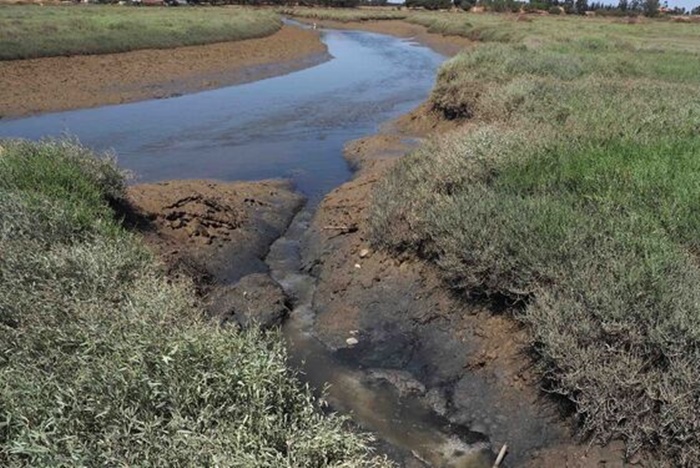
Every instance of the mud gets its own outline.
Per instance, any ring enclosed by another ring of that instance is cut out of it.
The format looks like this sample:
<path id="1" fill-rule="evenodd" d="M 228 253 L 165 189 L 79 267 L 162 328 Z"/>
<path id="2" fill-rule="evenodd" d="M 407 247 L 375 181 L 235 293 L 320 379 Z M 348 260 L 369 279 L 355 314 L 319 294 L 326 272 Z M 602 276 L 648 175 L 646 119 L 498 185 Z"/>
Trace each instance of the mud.
<path id="1" fill-rule="evenodd" d="M 145 240 L 163 259 L 171 273 L 184 273 L 194 277 L 199 284 L 233 285 L 246 276 L 256 273 L 268 273 L 268 268 L 264 261 L 270 246 L 285 230 L 304 202 L 304 198 L 292 191 L 285 181 L 272 181 L 227 183 L 211 181 L 185 180 L 133 186 L 129 188 L 128 197 L 131 208 L 126 221 L 142 232 Z"/>
<path id="2" fill-rule="evenodd" d="M 315 65 L 329 59 L 326 47 L 321 41 L 317 32 L 285 25 L 279 32 L 264 38 L 162 50 L 144 50 L 115 54 L 45 58 L 9 61 L 0 61 L 0 118 L 132 102 L 147 99 L 169 97 L 191 92 L 243 83 L 288 73 Z"/>

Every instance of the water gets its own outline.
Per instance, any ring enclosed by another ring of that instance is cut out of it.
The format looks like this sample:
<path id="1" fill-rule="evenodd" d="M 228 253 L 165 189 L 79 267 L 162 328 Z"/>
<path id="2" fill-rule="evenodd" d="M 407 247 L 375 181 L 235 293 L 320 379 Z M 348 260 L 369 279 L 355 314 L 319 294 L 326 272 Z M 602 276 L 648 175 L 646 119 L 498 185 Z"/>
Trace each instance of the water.
<path id="1" fill-rule="evenodd" d="M 261 81 L 168 99 L 42 115 L 28 118 L 0 121 L 0 137 L 38 138 L 68 134 L 99 150 L 115 150 L 120 166 L 137 173 L 136 183 L 188 178 L 210 178 L 229 181 L 287 177 L 312 201 L 296 218 L 288 233 L 273 245 L 267 261 L 275 278 L 298 300 L 285 330 L 293 361 L 302 366 L 309 382 L 317 387 L 330 382 L 329 398 L 334 408 L 352 413 L 359 425 L 377 432 L 383 440 L 408 452 L 413 452 L 434 466 L 490 466 L 491 459 L 480 449 L 478 433 L 460 437 L 444 432 L 444 424 L 420 402 L 399 398 L 391 388 L 369 384 L 361 369 L 340 362 L 312 336 L 314 279 L 299 272 L 299 242 L 321 196 L 352 177 L 342 154 L 343 146 L 350 140 L 376 132 L 381 124 L 411 110 L 427 98 L 438 68 L 445 58 L 413 42 L 370 33 L 328 30 L 322 34 L 333 60 L 309 69 Z"/>
<path id="2" fill-rule="evenodd" d="M 315 201 L 333 188 L 348 180 L 351 174 L 342 156 L 342 146 L 349 140 L 375 132 L 380 124 L 410 110 L 425 100 L 433 84 L 436 71 L 444 57 L 414 43 L 382 35 L 350 31 L 324 31 L 323 38 L 333 59 L 313 68 L 261 81 L 167 99 L 49 114 L 14 120 L 0 120 L 0 137 L 21 137 L 33 139 L 64 134 L 76 135 L 83 143 L 100 150 L 115 149 L 120 165 L 138 174 L 137 183 L 186 178 L 213 178 L 221 180 L 254 180 L 283 177 L 291 179 L 300 191 Z"/>

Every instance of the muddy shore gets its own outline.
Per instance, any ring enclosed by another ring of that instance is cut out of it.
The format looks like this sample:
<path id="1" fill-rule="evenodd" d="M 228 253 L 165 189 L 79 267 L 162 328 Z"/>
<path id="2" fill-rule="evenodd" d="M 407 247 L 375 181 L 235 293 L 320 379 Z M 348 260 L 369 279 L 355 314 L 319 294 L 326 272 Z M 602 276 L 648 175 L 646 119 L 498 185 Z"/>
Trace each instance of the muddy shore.
<path id="1" fill-rule="evenodd" d="M 277 33 L 264 38 L 161 50 L 150 49 L 116 54 L 44 58 L 8 61 L 0 61 L 0 86 L 2 97 L 0 101 L 0 118 L 17 117 L 41 113 L 124 103 L 147 99 L 168 97 L 268 78 L 309 67 L 329 59 L 326 46 L 321 42 L 318 32 L 284 25 Z"/>

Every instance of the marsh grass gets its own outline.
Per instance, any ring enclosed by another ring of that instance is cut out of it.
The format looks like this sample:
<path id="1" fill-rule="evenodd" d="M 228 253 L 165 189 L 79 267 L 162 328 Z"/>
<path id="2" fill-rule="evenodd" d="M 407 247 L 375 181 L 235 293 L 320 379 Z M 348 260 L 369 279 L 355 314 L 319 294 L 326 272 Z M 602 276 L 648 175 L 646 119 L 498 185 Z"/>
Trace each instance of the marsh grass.
<path id="1" fill-rule="evenodd" d="M 139 8 L 113 6 L 83 5 L 68 6 L 0 5 L 0 60 L 22 59 L 62 55 L 78 55 L 112 53 L 151 48 L 160 49 L 255 38 L 270 35 L 281 28 L 281 19 L 272 11 L 230 7 L 220 8 Z"/>
<path id="2" fill-rule="evenodd" d="M 431 97 L 432 108 L 451 119 L 472 119 L 469 127 L 432 140 L 400 162 L 376 190 L 372 218 L 375 242 L 388 248 L 412 251 L 438 264 L 449 284 L 466 294 L 497 295 L 524 304 L 516 316 L 530 327 L 533 349 L 538 353 L 545 389 L 569 397 L 575 404 L 582 433 L 604 442 L 616 437 L 625 440 L 630 454 L 643 447 L 671 466 L 699 465 L 700 387 L 695 376 L 700 375 L 700 236 L 700 126 L 699 45 L 689 47 L 688 39 L 698 32 L 674 33 L 652 47 L 648 40 L 666 29 L 666 23 L 649 23 L 641 30 L 619 29 L 623 25 L 578 20 L 584 26 L 564 42 L 536 39 L 527 32 L 518 43 L 482 44 L 444 64 Z M 559 23 L 552 24 L 551 37 L 559 34 Z"/>
<path id="3" fill-rule="evenodd" d="M 368 8 L 313 8 L 296 7 L 292 8 L 284 8 L 279 10 L 281 14 L 292 17 L 343 22 L 373 21 L 380 20 L 400 20 L 405 18 L 410 14 L 406 11 L 401 11 L 386 7 Z"/>
<path id="4" fill-rule="evenodd" d="M 187 278 L 166 278 L 157 262 L 134 235 L 122 230 L 109 203 L 123 194 L 123 180 L 111 159 L 99 159 L 75 142 L 2 142 L 0 161 L 0 422 L 0 466 L 262 466 L 389 466 L 385 460 L 371 455 L 368 436 L 348 431 L 345 418 L 324 414 L 315 398 L 287 366 L 283 341 L 279 333 L 241 332 L 209 323 L 199 309 L 193 287 Z"/>

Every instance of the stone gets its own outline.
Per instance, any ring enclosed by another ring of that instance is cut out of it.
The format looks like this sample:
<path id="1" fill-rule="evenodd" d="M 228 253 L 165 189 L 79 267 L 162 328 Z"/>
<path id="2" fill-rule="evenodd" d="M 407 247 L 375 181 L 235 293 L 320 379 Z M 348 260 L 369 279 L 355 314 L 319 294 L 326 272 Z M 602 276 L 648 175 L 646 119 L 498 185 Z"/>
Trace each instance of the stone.
<path id="1" fill-rule="evenodd" d="M 359 257 L 362 258 L 368 257 L 370 252 L 367 248 L 363 249 L 359 252 Z"/>
<path id="2" fill-rule="evenodd" d="M 346 343 L 350 346 L 353 346 L 358 344 L 359 343 L 358 339 L 354 338 L 355 337 L 351 337 L 346 339 Z"/>

